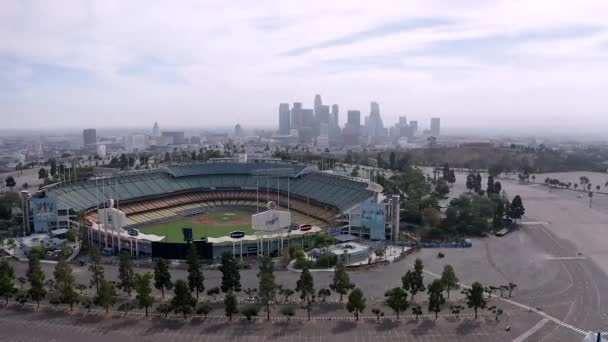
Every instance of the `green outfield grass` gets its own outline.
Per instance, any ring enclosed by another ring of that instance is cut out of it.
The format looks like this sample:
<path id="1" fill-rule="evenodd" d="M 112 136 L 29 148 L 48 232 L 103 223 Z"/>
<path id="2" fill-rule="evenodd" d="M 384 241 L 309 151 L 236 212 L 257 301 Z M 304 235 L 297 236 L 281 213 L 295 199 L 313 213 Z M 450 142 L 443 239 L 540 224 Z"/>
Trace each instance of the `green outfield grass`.
<path id="1" fill-rule="evenodd" d="M 209 213 L 201 216 L 185 218 L 165 223 L 147 226 L 138 228 L 142 233 L 162 236 L 166 236 L 165 242 L 184 242 L 183 237 L 182 228 L 190 226 L 193 230 L 193 238 L 196 240 L 206 237 L 216 237 L 229 236 L 231 231 L 243 231 L 248 235 L 254 234 L 250 222 L 246 224 L 237 223 L 229 224 L 232 221 L 241 221 L 246 218 L 250 218 L 251 213 L 243 211 L 234 211 L 227 212 L 219 211 Z M 221 222 L 220 225 L 195 223 L 196 219 L 205 218 L 211 220 Z"/>

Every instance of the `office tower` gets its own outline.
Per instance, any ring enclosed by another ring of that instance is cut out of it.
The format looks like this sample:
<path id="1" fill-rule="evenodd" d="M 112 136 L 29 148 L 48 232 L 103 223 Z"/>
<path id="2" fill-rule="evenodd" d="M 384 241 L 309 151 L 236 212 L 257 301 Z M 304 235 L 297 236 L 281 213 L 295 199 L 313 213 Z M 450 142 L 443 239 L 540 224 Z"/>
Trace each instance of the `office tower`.
<path id="1" fill-rule="evenodd" d="M 96 133 L 96 129 L 84 129 L 83 132 L 83 144 L 85 148 L 93 146 L 97 143 Z"/>
<path id="2" fill-rule="evenodd" d="M 347 111 L 347 125 L 353 125 L 353 126 L 358 128 L 360 126 L 361 122 L 361 115 L 359 110 L 351 110 Z"/>
<path id="3" fill-rule="evenodd" d="M 378 143 L 386 134 L 380 114 L 379 105 L 377 102 L 371 102 L 370 107 L 370 114 L 366 123 L 367 129 L 367 135 L 368 139 L 367 143 L 371 145 Z"/>
<path id="4" fill-rule="evenodd" d="M 398 124 L 401 126 L 407 126 L 407 117 L 405 116 L 399 116 Z"/>
<path id="5" fill-rule="evenodd" d="M 236 124 L 234 128 L 234 135 L 235 137 L 239 137 L 243 136 L 243 129 L 241 125 L 240 124 Z"/>
<path id="6" fill-rule="evenodd" d="M 321 95 L 316 93 L 314 101 L 314 105 L 313 110 L 314 108 L 314 113 L 315 117 L 317 117 L 319 109 L 323 105 L 321 97 Z"/>
<path id="7" fill-rule="evenodd" d="M 418 122 L 416 121 L 410 121 L 410 133 L 412 137 L 416 135 L 417 134 L 418 126 Z"/>
<path id="8" fill-rule="evenodd" d="M 339 108 L 338 104 L 333 104 L 331 108 L 331 120 L 332 124 L 339 127 Z"/>
<path id="9" fill-rule="evenodd" d="M 316 122 L 319 124 L 323 123 L 328 124 L 330 123 L 330 107 L 327 105 L 322 105 L 317 109 L 316 116 Z"/>
<path id="10" fill-rule="evenodd" d="M 307 127 L 313 127 L 315 123 L 314 113 L 314 109 L 302 109 L 301 114 L 302 112 L 302 126 Z"/>
<path id="11" fill-rule="evenodd" d="M 295 129 L 299 129 L 302 125 L 302 103 L 300 102 L 294 102 L 291 110 L 291 114 L 290 127 Z"/>
<path id="12" fill-rule="evenodd" d="M 291 126 L 290 123 L 290 117 L 291 115 L 289 105 L 288 103 L 281 103 L 279 106 L 279 134 L 289 134 Z"/>
<path id="13" fill-rule="evenodd" d="M 152 136 L 155 138 L 157 138 L 161 136 L 160 130 L 159 126 L 157 122 L 155 122 L 153 126 L 152 132 Z"/>
<path id="14" fill-rule="evenodd" d="M 430 134 L 431 136 L 438 137 L 440 134 L 440 118 L 431 118 L 430 123 Z"/>
<path id="15" fill-rule="evenodd" d="M 167 145 L 168 144 L 182 144 L 186 143 L 185 134 L 184 132 L 169 132 L 165 131 L 164 133 L 163 131 L 161 136 L 165 139 Z"/>
<path id="16" fill-rule="evenodd" d="M 348 110 L 347 113 L 347 122 L 344 129 L 343 134 L 343 140 L 344 144 L 349 145 L 358 145 L 359 141 L 361 121 L 361 115 L 360 111 L 356 110 Z"/>

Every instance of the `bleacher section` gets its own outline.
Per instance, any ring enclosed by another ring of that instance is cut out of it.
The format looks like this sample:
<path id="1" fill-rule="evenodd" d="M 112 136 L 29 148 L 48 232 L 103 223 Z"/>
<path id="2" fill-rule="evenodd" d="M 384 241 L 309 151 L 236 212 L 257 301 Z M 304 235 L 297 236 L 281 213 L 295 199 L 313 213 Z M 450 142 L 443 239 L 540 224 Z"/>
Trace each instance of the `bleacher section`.
<path id="1" fill-rule="evenodd" d="M 134 224 L 166 219 L 180 214 L 180 212 L 203 210 L 209 207 L 232 205 L 256 206 L 255 189 L 259 189 L 260 207 L 265 208 L 266 202 L 270 200 L 277 201 L 277 189 L 281 190 L 279 201 L 282 206 L 287 203 L 287 188 L 290 194 L 290 210 L 303 214 L 307 214 L 322 224 L 333 217 L 336 213 L 350 208 L 373 196 L 366 183 L 345 177 L 318 172 L 310 172 L 305 165 L 288 162 L 258 162 L 245 163 L 221 162 L 172 165 L 165 170 L 150 171 L 122 174 L 117 176 L 85 180 L 67 184 L 61 184 L 45 188 L 48 196 L 56 199 L 58 208 L 71 208 L 78 211 L 93 208 L 104 199 L 113 198 L 128 215 Z M 255 176 L 255 171 L 292 168 L 291 177 Z M 265 198 L 266 193 L 270 193 L 269 198 Z"/>
<path id="2" fill-rule="evenodd" d="M 280 210 L 287 210 L 288 199 L 285 195 L 277 198 L 276 193 L 266 197 L 266 193 L 260 194 L 257 203 L 255 191 L 227 191 L 223 192 L 208 192 L 188 194 L 172 195 L 168 197 L 146 200 L 141 202 L 124 204 L 119 208 L 128 215 L 128 225 L 133 227 L 156 224 L 170 221 L 187 216 L 201 215 L 220 207 L 247 207 L 253 212 L 266 210 L 266 203 L 271 200 L 280 203 Z M 303 201 L 297 199 L 289 198 L 289 209 L 292 214 L 292 221 L 296 224 L 310 224 L 325 228 L 333 222 L 338 213 L 336 209 L 320 206 L 316 204 Z M 93 222 L 97 221 L 95 212 L 86 217 Z"/>

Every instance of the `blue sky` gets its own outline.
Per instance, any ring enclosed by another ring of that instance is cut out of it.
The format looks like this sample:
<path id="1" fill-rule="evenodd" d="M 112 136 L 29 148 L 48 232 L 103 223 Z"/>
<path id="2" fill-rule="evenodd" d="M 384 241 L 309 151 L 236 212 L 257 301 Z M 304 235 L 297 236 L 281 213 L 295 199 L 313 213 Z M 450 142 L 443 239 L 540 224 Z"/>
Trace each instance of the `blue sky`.
<path id="1" fill-rule="evenodd" d="M 341 110 L 358 109 L 367 114 L 370 100 L 379 102 L 385 122 L 394 123 L 401 114 L 425 123 L 430 116 L 442 116 L 444 127 L 480 129 L 499 123 L 504 129 L 528 129 L 537 125 L 550 125 L 553 130 L 569 130 L 573 123 L 594 131 L 608 124 L 605 90 L 608 86 L 608 2 L 603 0 L 523 1 L 508 0 L 418 1 L 211 1 L 186 0 L 177 2 L 98 0 L 19 1 L 5 0 L 0 8 L 0 112 L 5 128 L 147 126 L 158 120 L 164 126 L 208 127 L 234 125 L 237 121 L 246 127 L 276 126 L 278 102 L 302 102 L 310 108 L 315 93 L 320 93 L 327 104 L 339 103 Z"/>

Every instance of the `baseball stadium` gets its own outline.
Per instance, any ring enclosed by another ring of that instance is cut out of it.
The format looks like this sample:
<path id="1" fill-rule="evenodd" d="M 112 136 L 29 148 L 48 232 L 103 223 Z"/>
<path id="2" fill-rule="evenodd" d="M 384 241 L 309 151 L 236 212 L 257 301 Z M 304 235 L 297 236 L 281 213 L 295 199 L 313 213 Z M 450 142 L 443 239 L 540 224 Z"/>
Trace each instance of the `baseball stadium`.
<path id="1" fill-rule="evenodd" d="M 106 250 L 109 255 L 126 249 L 137 255 L 158 256 L 180 259 L 185 255 L 185 241 L 192 241 L 206 258 L 216 258 L 229 249 L 239 256 L 266 254 L 275 255 L 291 243 L 304 242 L 304 236 L 320 232 L 336 225 L 342 213 L 374 197 L 382 189 L 377 184 L 354 178 L 317 171 L 315 167 L 295 162 L 267 159 L 253 159 L 242 161 L 228 159 L 193 163 L 172 164 L 160 169 L 122 173 L 51 186 L 44 189 L 44 197 L 55 204 L 58 214 L 57 221 L 68 220 L 77 212 L 84 213 L 90 240 Z"/>

